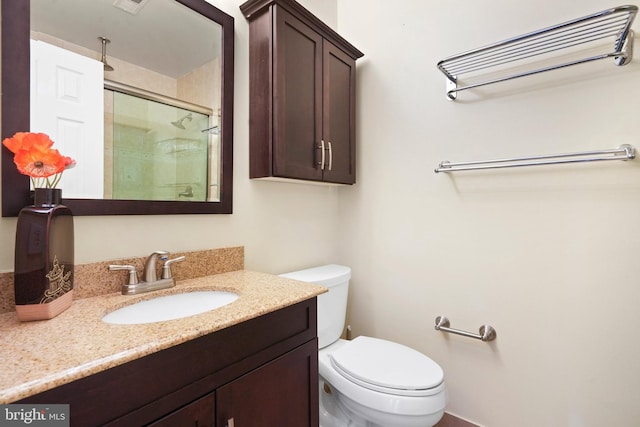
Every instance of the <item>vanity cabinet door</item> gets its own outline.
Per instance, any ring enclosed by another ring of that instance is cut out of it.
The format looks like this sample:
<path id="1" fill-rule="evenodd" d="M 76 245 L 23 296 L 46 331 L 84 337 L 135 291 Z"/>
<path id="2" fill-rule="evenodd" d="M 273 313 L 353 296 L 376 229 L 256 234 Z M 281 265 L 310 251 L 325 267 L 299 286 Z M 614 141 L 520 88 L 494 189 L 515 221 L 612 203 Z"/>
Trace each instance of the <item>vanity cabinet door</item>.
<path id="1" fill-rule="evenodd" d="M 150 424 L 149 427 L 214 427 L 215 415 L 215 393 L 211 393 L 171 413 L 159 420 Z"/>
<path id="2" fill-rule="evenodd" d="M 216 390 L 216 427 L 319 427 L 318 376 L 318 355 L 317 340 L 313 340 L 223 386 Z"/>

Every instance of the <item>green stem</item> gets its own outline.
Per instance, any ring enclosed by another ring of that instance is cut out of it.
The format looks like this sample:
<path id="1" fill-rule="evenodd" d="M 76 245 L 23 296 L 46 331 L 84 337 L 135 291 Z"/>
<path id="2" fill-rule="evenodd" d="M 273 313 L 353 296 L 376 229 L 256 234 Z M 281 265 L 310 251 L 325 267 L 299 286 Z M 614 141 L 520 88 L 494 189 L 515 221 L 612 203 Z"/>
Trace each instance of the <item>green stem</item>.
<path id="1" fill-rule="evenodd" d="M 55 188 L 59 182 L 61 178 L 62 173 L 57 173 L 56 175 L 55 173 L 53 180 L 51 181 L 50 188 Z M 49 182 L 49 180 L 47 177 L 47 181 Z"/>

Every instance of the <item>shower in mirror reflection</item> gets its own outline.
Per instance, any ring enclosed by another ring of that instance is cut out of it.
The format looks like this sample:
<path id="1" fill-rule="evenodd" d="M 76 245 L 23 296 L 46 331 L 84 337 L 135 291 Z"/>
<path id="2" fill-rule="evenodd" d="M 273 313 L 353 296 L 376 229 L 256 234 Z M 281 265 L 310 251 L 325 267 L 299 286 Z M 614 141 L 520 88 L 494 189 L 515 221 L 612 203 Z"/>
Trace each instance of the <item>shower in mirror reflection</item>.
<path id="1" fill-rule="evenodd" d="M 219 137 L 200 131 L 213 125 L 211 121 L 212 111 L 194 104 L 190 105 L 167 98 L 151 100 L 149 93 L 124 93 L 114 89 L 105 91 L 110 107 L 106 109 L 105 122 L 110 124 L 105 139 L 105 148 L 110 160 L 109 167 L 105 169 L 105 194 L 112 199 L 133 200 L 156 200 L 207 201 L 219 199 L 219 162 L 220 154 Z M 180 105 L 170 105 L 171 100 Z"/>
<path id="2" fill-rule="evenodd" d="M 190 122 L 193 118 L 192 117 L 192 113 L 188 113 L 188 114 L 182 117 L 176 121 L 171 122 L 171 124 L 177 128 L 182 130 L 186 129 L 183 123 L 186 120 Z"/>
<path id="3" fill-rule="evenodd" d="M 186 128 L 183 121 L 191 122 L 193 120 L 192 113 L 188 113 L 188 114 L 175 121 L 172 121 L 171 124 L 178 129 L 185 130 Z M 206 133 L 213 135 L 219 135 L 219 125 L 215 125 L 202 129 L 201 132 Z"/>

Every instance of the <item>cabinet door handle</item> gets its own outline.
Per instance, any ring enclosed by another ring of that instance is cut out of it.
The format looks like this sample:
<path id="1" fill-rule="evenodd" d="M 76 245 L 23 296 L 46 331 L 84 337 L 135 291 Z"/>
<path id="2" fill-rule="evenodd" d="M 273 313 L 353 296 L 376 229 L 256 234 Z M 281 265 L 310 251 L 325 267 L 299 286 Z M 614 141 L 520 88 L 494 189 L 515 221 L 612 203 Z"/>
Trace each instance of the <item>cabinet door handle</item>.
<path id="1" fill-rule="evenodd" d="M 320 165 L 320 169 L 323 170 L 324 170 L 325 162 L 325 144 L 324 140 L 321 140 L 321 145 L 316 148 L 319 148 L 321 151 L 321 160 L 317 163 Z"/>
<path id="2" fill-rule="evenodd" d="M 227 420 L 227 422 L 226 427 L 235 427 L 234 418 L 231 418 Z"/>
<path id="3" fill-rule="evenodd" d="M 331 171 L 332 169 L 332 146 L 331 142 L 328 142 L 329 160 L 328 170 Z"/>

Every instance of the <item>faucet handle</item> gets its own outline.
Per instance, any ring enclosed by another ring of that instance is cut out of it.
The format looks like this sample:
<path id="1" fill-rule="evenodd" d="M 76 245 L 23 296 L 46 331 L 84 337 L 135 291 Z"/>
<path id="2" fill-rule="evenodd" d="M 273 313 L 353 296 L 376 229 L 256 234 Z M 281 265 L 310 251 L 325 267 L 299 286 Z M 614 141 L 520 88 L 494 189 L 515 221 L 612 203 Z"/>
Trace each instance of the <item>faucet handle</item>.
<path id="1" fill-rule="evenodd" d="M 128 284 L 130 285 L 134 285 L 139 283 L 138 275 L 137 271 L 135 267 L 131 265 L 109 265 L 109 267 L 108 267 L 110 271 L 121 270 L 128 270 L 129 272 L 129 280 Z"/>
<path id="2" fill-rule="evenodd" d="M 161 278 L 164 279 L 168 279 L 172 278 L 171 264 L 185 260 L 186 258 L 185 256 L 181 256 L 179 257 L 165 261 L 163 265 L 162 274 Z"/>

